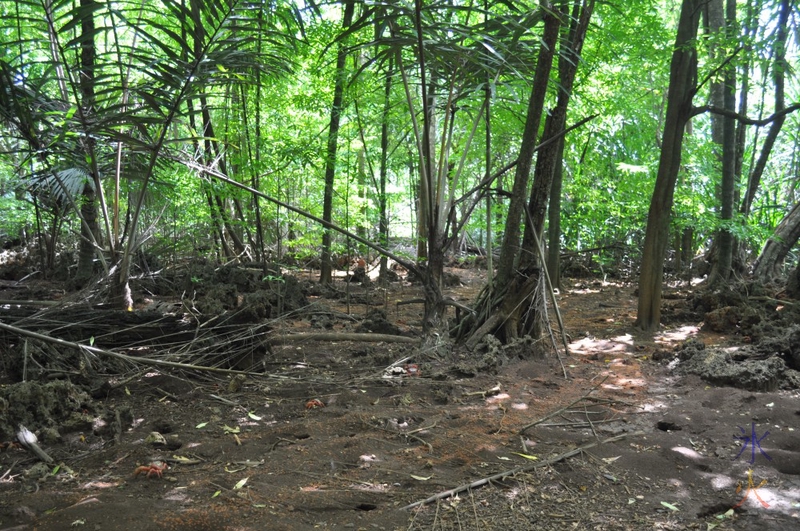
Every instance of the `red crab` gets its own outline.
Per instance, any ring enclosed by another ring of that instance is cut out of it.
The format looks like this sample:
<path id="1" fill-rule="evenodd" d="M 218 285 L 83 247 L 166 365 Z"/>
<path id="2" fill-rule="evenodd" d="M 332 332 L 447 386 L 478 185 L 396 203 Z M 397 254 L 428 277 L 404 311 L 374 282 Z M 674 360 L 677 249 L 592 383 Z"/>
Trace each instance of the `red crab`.
<path id="1" fill-rule="evenodd" d="M 311 409 L 322 408 L 326 405 L 321 401 L 317 399 L 313 399 L 308 401 L 305 405 L 306 410 Z"/>
<path id="2" fill-rule="evenodd" d="M 160 467 L 158 463 L 151 463 L 150 465 L 140 466 L 135 469 L 134 474 L 134 478 L 140 474 L 146 474 L 146 477 L 149 478 L 154 475 L 158 477 L 158 478 L 162 478 L 162 472 L 168 468 L 168 463 L 162 463 Z"/>

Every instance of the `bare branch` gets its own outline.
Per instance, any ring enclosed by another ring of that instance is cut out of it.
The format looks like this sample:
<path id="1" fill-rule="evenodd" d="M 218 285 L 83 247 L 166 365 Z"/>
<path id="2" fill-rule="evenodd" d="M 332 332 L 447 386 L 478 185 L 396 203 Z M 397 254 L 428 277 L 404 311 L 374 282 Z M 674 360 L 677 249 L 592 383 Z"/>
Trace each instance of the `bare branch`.
<path id="1" fill-rule="evenodd" d="M 751 119 L 736 112 L 712 106 L 706 106 L 694 107 L 690 115 L 692 117 L 708 112 L 724 116 L 733 118 L 742 123 L 748 125 L 753 125 L 761 127 L 769 124 L 779 118 L 792 113 L 800 108 L 800 103 L 795 103 L 790 106 L 764 119 L 760 120 Z"/>

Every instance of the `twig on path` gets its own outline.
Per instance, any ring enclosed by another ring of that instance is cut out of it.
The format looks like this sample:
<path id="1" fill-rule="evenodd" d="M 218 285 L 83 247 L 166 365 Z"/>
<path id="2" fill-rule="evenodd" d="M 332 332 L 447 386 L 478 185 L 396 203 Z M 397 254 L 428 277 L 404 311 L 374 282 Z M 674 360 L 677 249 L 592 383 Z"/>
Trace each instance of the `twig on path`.
<path id="1" fill-rule="evenodd" d="M 7 481 L 12 481 L 14 476 L 10 476 L 9 475 L 14 468 L 20 461 L 21 460 L 15 460 L 7 471 L 1 476 L 0 477 L 0 482 Z M 4 479 L 8 476 L 9 476 L 8 480 Z"/>
<path id="2" fill-rule="evenodd" d="M 562 413 L 583 400 L 588 399 L 589 395 L 605 382 L 608 377 L 607 376 L 585 394 L 568 405 L 553 412 L 538 420 L 523 427 L 519 431 L 519 433 L 524 433 L 528 429 L 544 422 L 549 419 Z"/>
<path id="3" fill-rule="evenodd" d="M 293 333 L 295 334 L 274 335 L 269 338 L 270 345 L 276 345 L 302 341 L 342 341 L 365 342 L 414 343 L 419 343 L 418 338 L 388 334 L 364 333 Z"/>
<path id="4" fill-rule="evenodd" d="M 223 403 L 224 404 L 232 406 L 239 406 L 240 404 L 236 402 L 226 399 L 217 395 L 211 394 L 210 393 L 210 398 L 217 400 Z"/>
<path id="5" fill-rule="evenodd" d="M 636 436 L 645 435 L 644 431 L 623 434 L 602 440 L 598 440 L 558 455 L 550 459 L 532 464 L 518 467 L 466 484 L 457 487 L 437 494 L 423 500 L 415 502 L 401 508 L 403 510 L 407 510 L 418 506 L 422 506 L 440 500 L 451 497 L 462 492 L 483 486 L 492 482 L 504 479 L 508 477 L 516 474 L 551 465 L 580 453 L 591 448 L 602 445 L 607 443 L 616 442 L 631 436 Z"/>

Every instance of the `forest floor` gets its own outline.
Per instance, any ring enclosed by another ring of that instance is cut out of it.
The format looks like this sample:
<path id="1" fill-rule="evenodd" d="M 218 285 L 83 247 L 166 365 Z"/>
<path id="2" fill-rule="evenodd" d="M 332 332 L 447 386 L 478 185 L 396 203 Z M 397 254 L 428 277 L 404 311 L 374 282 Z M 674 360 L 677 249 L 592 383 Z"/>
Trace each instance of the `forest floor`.
<path id="1" fill-rule="evenodd" d="M 414 357 L 414 344 L 313 341 L 283 341 L 264 358 L 265 373 L 231 383 L 222 376 L 151 369 L 109 392 L 94 408 L 132 413 L 115 438 L 99 429 L 62 434 L 56 442 L 41 444 L 58 465 L 45 466 L 17 447 L 0 451 L 0 530 L 301 530 L 305 529 L 398 530 L 590 529 L 594 530 L 709 529 L 786 530 L 800 528 L 800 394 L 795 390 L 756 392 L 712 385 L 695 376 L 680 376 L 661 360 L 690 339 L 734 350 L 743 338 L 704 332 L 699 321 L 672 324 L 653 336 L 634 331 L 634 285 L 594 280 L 567 280 L 558 300 L 570 339 L 569 356 L 519 359 L 524 342 L 505 357 L 487 352 Z M 420 304 L 395 305 L 419 295 L 416 287 L 396 284 L 383 295 L 384 307 L 310 296 L 330 310 L 328 333 L 353 332 L 361 321 L 388 307 L 388 320 L 411 338 L 419 334 Z M 447 289 L 447 294 L 468 305 L 485 281 L 479 271 L 456 269 L 462 285 Z M 313 331 L 311 319 L 283 320 L 280 333 Z M 487 484 L 405 508 L 435 495 L 497 475 Z M 134 473 L 139 466 L 169 464 L 162 474 Z M 680 295 L 664 301 L 674 309 L 686 304 Z M 167 443 L 148 440 L 153 431 L 164 435 Z"/>

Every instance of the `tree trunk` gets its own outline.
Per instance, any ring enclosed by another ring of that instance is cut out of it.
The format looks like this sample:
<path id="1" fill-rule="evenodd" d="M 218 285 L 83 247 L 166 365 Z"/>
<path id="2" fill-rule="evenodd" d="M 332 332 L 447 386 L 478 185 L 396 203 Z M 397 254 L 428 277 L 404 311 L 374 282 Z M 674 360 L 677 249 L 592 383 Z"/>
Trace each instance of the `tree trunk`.
<path id="1" fill-rule="evenodd" d="M 734 249 L 736 245 L 732 230 L 733 216 L 735 210 L 736 166 L 736 124 L 734 118 L 730 115 L 726 115 L 722 118 L 723 126 L 721 201 L 721 218 L 722 226 L 718 234 L 719 250 L 716 272 L 708 281 L 711 286 L 727 283 L 732 271 Z M 728 111 L 735 112 L 736 71 L 734 64 L 729 64 L 724 68 L 723 108 Z M 732 39 L 735 25 L 735 0 L 727 0 L 726 25 L 726 35 Z"/>
<path id="2" fill-rule="evenodd" d="M 558 39 L 561 22 L 549 2 L 543 2 L 544 12 L 543 16 L 544 26 L 542 41 L 527 110 L 526 117 L 507 216 L 495 281 L 495 292 L 503 290 L 510 280 L 519 251 L 520 229 L 525 204 L 532 161 L 537 139 L 555 50 Z"/>
<path id="3" fill-rule="evenodd" d="M 800 238 L 800 202 L 784 217 L 776 228 L 773 234 L 767 241 L 756 262 L 753 275 L 761 281 L 766 282 L 779 275 L 781 267 L 788 253 Z"/>
<path id="4" fill-rule="evenodd" d="M 553 289 L 560 288 L 560 253 L 561 235 L 560 228 L 561 202 L 563 175 L 563 160 L 564 140 L 563 138 L 558 141 L 557 160 L 550 193 L 550 200 L 548 212 L 548 246 L 547 269 Z"/>
<path id="5" fill-rule="evenodd" d="M 80 287 L 85 286 L 94 274 L 94 259 L 96 251 L 94 243 L 99 237 L 99 228 L 97 220 L 98 213 L 96 195 L 91 185 L 87 182 L 80 198 L 80 213 L 83 220 L 81 224 L 81 235 L 79 246 L 78 260 L 75 279 L 75 284 Z"/>
<path id="6" fill-rule="evenodd" d="M 774 111 L 777 113 L 785 109 L 785 74 L 789 67 L 786 58 L 787 24 L 792 10 L 790 0 L 782 0 L 781 7 L 776 29 L 777 33 L 775 43 L 775 56 L 773 68 L 773 77 L 775 92 L 775 98 Z M 745 216 L 749 215 L 755 195 L 768 160 L 785 119 L 785 115 L 779 115 L 772 123 L 765 139 L 758 159 L 749 177 L 747 189 L 740 210 Z"/>
<path id="7" fill-rule="evenodd" d="M 538 153 L 533 185 L 530 194 L 526 213 L 524 235 L 521 251 L 516 250 L 517 235 L 510 239 L 506 233 L 501 254 L 495 293 L 503 298 L 497 303 L 491 302 L 491 311 L 485 313 L 485 321 L 474 330 L 467 342 L 468 347 L 474 348 L 486 333 L 494 333 L 502 342 L 524 335 L 539 338 L 541 330 L 544 286 L 541 251 L 541 237 L 547 205 L 560 152 L 558 139 L 542 149 Z M 580 54 L 594 6 L 594 0 L 583 1 L 577 0 L 573 8 L 569 36 L 561 46 L 561 58 L 559 62 L 559 92 L 556 105 L 545 122 L 543 141 L 552 140 L 563 134 L 569 100 L 580 59 Z M 545 20 L 545 34 L 542 47 L 552 47 L 546 39 L 558 37 L 561 21 L 567 19 L 567 13 L 548 10 Z M 509 272 L 503 272 L 505 280 L 501 280 L 501 272 L 503 267 L 508 267 L 508 260 L 519 263 L 512 278 Z M 530 103 L 528 119 L 538 119 L 542 115 Z M 518 178 L 520 165 L 526 161 L 524 140 L 517 168 Z M 531 97 L 532 103 L 537 96 L 535 87 Z M 529 131 L 530 122 L 526 121 L 525 131 Z M 510 260 L 507 255 L 513 251 L 514 259 Z M 531 138 L 531 154 L 534 146 Z M 503 266 L 504 255 L 507 263 Z M 512 205 L 516 198 L 512 196 Z M 514 250 L 506 246 L 513 245 Z"/>
<path id="8" fill-rule="evenodd" d="M 325 166 L 325 183 L 323 199 L 323 221 L 332 222 L 333 216 L 333 193 L 335 181 L 338 138 L 345 80 L 345 63 L 347 52 L 344 44 L 338 43 L 337 58 L 335 73 L 334 97 L 332 102 L 327 144 Z M 331 231 L 325 227 L 323 231 L 321 260 L 320 283 L 327 284 L 332 282 L 331 239 Z M 351 0 L 345 0 L 342 28 L 346 29 L 351 25 L 355 2 Z"/>
<path id="9" fill-rule="evenodd" d="M 75 279 L 76 286 L 84 287 L 94 274 L 95 243 L 99 237 L 98 222 L 97 191 L 91 183 L 85 183 L 80 200 L 81 234 L 79 245 L 78 261 Z M 95 45 L 94 36 L 95 30 L 93 5 L 95 0 L 81 0 L 81 45 L 79 83 L 81 96 L 82 114 L 86 116 L 93 111 L 95 96 L 94 84 L 95 80 Z M 95 164 L 91 161 L 94 152 L 93 145 L 94 139 L 88 134 L 83 140 L 90 172 L 94 173 Z M 92 179 L 96 187 L 99 182 L 97 175 L 93 174 Z"/>
<path id="10" fill-rule="evenodd" d="M 388 172 L 389 140 L 389 114 L 391 107 L 391 100 L 392 80 L 394 73 L 394 66 L 393 57 L 390 56 L 384 82 L 384 99 L 381 120 L 381 124 L 379 186 L 379 242 L 382 248 L 388 248 L 389 239 L 388 206 L 386 191 Z M 379 279 L 382 284 L 388 283 L 388 261 L 386 255 L 381 255 L 380 262 Z"/>
<path id="11" fill-rule="evenodd" d="M 567 40 L 560 45 L 558 96 L 556 106 L 549 114 L 545 122 L 543 141 L 556 140 L 538 152 L 533 184 L 528 205 L 522 249 L 519 261 L 521 271 L 529 272 L 533 276 L 520 284 L 527 273 L 516 276 L 508 295 L 514 299 L 517 293 L 524 293 L 526 298 L 514 305 L 516 317 L 507 321 L 505 336 L 526 335 L 536 338 L 540 335 L 539 324 L 542 314 L 540 305 L 545 302 L 543 297 L 536 298 L 537 287 L 542 286 L 543 266 L 541 252 L 541 240 L 556 167 L 560 165 L 560 136 L 565 128 L 568 107 L 583 44 L 593 10 L 594 0 L 583 1 L 582 9 L 579 0 L 574 6 Z M 514 322 L 518 327 L 515 331 L 508 327 Z M 563 18 L 567 19 L 567 13 L 562 13 Z"/>
<path id="12" fill-rule="evenodd" d="M 692 111 L 692 100 L 696 90 L 697 55 L 694 46 L 699 23 L 699 7 L 702 0 L 683 0 L 671 65 L 665 122 L 657 177 L 648 215 L 639 283 L 638 311 L 636 325 L 645 331 L 654 331 L 659 327 L 663 272 L 663 263 L 669 239 L 669 226 L 675 186 L 680 168 L 684 130 Z"/>

